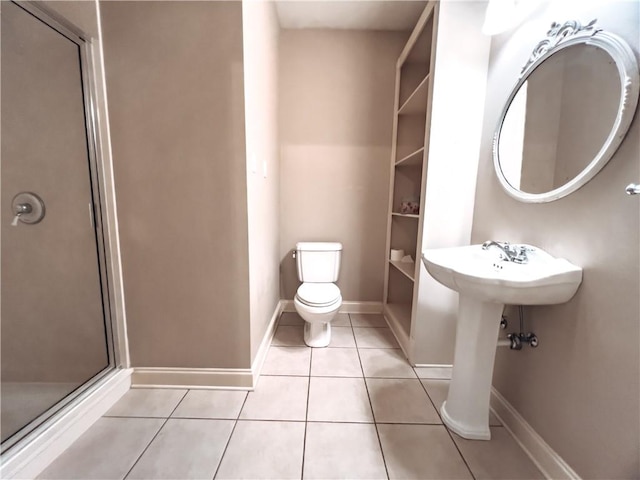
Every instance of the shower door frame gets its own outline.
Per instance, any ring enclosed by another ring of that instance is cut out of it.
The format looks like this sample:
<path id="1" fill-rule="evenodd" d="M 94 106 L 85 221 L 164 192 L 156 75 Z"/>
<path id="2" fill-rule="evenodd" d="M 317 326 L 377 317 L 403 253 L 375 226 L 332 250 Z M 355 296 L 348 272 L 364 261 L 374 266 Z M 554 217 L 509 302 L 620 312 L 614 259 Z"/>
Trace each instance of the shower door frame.
<path id="1" fill-rule="evenodd" d="M 115 198 L 112 198 L 112 215 L 108 216 L 107 207 L 108 178 L 110 172 L 105 171 L 104 159 L 100 149 L 101 142 L 100 136 L 97 87 L 94 71 L 96 56 L 92 50 L 92 38 L 56 12 L 37 2 L 13 0 L 11 2 L 67 39 L 78 46 L 84 111 L 84 122 L 87 144 L 87 158 L 90 174 L 93 228 L 95 232 L 97 257 L 103 310 L 108 362 L 106 366 L 70 393 L 26 425 L 2 443 L 1 450 L 3 461 L 19 453 L 51 427 L 59 416 L 75 407 L 96 390 L 120 367 L 128 367 L 128 358 L 123 313 L 117 316 L 117 312 L 124 312 L 123 305 L 119 310 L 117 302 L 123 302 L 122 294 L 117 300 L 113 286 L 122 284 L 114 281 L 116 273 L 121 280 L 120 263 L 117 239 L 111 238 L 108 226 L 103 223 L 103 219 L 111 217 L 114 227 L 116 222 L 115 209 Z"/>

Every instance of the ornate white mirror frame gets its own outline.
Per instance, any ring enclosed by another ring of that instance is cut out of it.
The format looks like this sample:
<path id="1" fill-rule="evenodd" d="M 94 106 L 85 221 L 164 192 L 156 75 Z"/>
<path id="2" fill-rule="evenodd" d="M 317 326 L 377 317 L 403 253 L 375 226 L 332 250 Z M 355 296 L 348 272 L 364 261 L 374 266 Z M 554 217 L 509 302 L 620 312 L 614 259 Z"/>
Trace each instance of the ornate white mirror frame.
<path id="1" fill-rule="evenodd" d="M 608 162 L 621 144 L 632 122 L 638 101 L 640 82 L 637 62 L 634 53 L 626 42 L 618 36 L 595 27 L 596 20 L 583 27 L 578 21 L 568 21 L 561 25 L 554 22 L 547 34 L 547 38 L 537 44 L 527 62 L 522 69 L 502 111 L 493 142 L 493 159 L 495 171 L 502 186 L 509 195 L 518 200 L 529 203 L 541 203 L 557 200 L 579 189 L 595 176 Z M 509 108 L 520 88 L 537 67 L 554 54 L 568 47 L 581 44 L 593 46 L 600 48 L 609 54 L 614 61 L 619 75 L 620 93 L 620 100 L 616 117 L 608 137 L 591 162 L 575 177 L 563 185 L 545 193 L 528 193 L 520 190 L 509 183 L 502 169 L 498 150 L 503 124 Z"/>

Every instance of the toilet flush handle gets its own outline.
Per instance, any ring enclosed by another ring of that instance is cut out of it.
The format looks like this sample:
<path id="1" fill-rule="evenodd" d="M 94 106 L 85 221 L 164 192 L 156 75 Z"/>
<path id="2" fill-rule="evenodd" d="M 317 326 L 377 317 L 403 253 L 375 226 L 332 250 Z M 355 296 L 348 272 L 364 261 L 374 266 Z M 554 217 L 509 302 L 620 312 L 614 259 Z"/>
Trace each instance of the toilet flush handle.
<path id="1" fill-rule="evenodd" d="M 636 195 L 640 194 L 640 184 L 636 184 L 632 183 L 626 187 L 625 192 L 629 195 Z"/>

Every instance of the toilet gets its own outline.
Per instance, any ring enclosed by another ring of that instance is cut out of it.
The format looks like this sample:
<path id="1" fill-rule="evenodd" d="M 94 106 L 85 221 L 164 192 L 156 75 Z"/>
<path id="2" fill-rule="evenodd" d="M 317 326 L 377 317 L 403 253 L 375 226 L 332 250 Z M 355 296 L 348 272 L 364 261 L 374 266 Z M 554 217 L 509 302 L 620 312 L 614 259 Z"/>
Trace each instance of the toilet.
<path id="1" fill-rule="evenodd" d="M 305 344 L 311 347 L 325 347 L 329 345 L 331 337 L 331 327 L 330 323 L 335 317 L 342 303 L 342 298 L 340 290 L 334 282 L 338 280 L 342 249 L 342 244 L 337 242 L 297 242 L 295 254 L 298 278 L 302 283 L 297 290 L 294 300 L 295 309 L 305 322 L 304 327 L 304 338 Z"/>

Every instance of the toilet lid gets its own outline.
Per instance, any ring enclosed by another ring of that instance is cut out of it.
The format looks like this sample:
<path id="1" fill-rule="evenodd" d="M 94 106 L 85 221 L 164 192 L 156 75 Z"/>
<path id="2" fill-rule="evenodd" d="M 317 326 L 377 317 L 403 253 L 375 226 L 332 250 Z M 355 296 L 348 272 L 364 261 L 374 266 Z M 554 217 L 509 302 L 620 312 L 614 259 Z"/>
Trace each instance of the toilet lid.
<path id="1" fill-rule="evenodd" d="M 334 283 L 304 283 L 297 289 L 297 297 L 301 302 L 311 306 L 322 306 L 334 303 L 340 296 L 340 290 Z"/>

